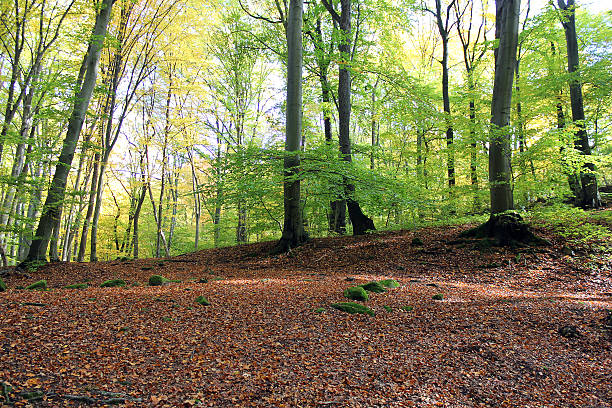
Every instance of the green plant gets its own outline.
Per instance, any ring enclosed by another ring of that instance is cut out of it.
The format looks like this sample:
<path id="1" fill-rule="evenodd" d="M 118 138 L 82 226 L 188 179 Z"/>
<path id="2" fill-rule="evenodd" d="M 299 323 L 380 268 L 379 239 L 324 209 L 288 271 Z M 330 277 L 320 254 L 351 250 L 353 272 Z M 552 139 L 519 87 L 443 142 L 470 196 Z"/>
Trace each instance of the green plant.
<path id="1" fill-rule="evenodd" d="M 366 306 L 353 302 L 341 302 L 337 303 L 331 304 L 331 307 L 344 312 L 351 314 L 366 314 L 374 317 L 374 311 Z"/>
<path id="2" fill-rule="evenodd" d="M 1 277 L 0 280 L 0 292 L 4 292 L 7 288 L 7 286 L 4 281 L 3 281 Z"/>
<path id="3" fill-rule="evenodd" d="M 26 287 L 26 289 L 31 290 L 39 290 L 43 291 L 47 289 L 47 281 L 45 280 L 40 280 Z"/>
<path id="4" fill-rule="evenodd" d="M 412 306 L 403 306 L 402 305 L 401 310 L 408 312 L 412 311 L 414 307 Z"/>
<path id="5" fill-rule="evenodd" d="M 103 288 L 112 287 L 122 287 L 126 286 L 126 282 L 124 280 L 120 279 L 111 279 L 113 280 L 108 280 L 104 282 L 99 286 Z"/>
<path id="6" fill-rule="evenodd" d="M 203 306 L 209 306 L 210 304 L 210 303 L 206 297 L 202 296 L 198 296 L 195 301 L 199 304 Z"/>
<path id="7" fill-rule="evenodd" d="M 443 294 L 439 293 L 432 296 L 433 301 L 434 300 L 443 300 Z"/>
<path id="8" fill-rule="evenodd" d="M 316 309 L 315 308 L 314 313 L 323 313 L 326 309 L 322 307 L 320 307 Z"/>
<path id="9" fill-rule="evenodd" d="M 77 284 L 73 284 L 69 285 L 63 287 L 66 289 L 84 289 L 88 288 L 88 285 L 85 283 L 75 283 Z"/>
<path id="10" fill-rule="evenodd" d="M 400 286 L 399 282 L 393 279 L 385 279 L 387 280 L 382 280 L 378 282 L 384 287 L 389 288 L 396 288 Z"/>
<path id="11" fill-rule="evenodd" d="M 392 312 L 393 309 L 389 306 L 386 306 L 386 305 L 382 307 L 388 312 Z"/>
<path id="12" fill-rule="evenodd" d="M 153 275 L 149 278 L 148 282 L 149 286 L 160 286 L 169 281 L 161 275 Z"/>
<path id="13" fill-rule="evenodd" d="M 344 295 L 345 297 L 352 300 L 365 301 L 369 300 L 368 299 L 368 295 L 364 288 L 360 286 L 356 286 L 354 287 L 350 287 L 346 289 L 345 288 Z"/>
<path id="14" fill-rule="evenodd" d="M 366 291 L 376 293 L 381 293 L 386 292 L 386 290 L 380 282 L 373 281 L 362 285 L 359 285 L 366 290 Z"/>

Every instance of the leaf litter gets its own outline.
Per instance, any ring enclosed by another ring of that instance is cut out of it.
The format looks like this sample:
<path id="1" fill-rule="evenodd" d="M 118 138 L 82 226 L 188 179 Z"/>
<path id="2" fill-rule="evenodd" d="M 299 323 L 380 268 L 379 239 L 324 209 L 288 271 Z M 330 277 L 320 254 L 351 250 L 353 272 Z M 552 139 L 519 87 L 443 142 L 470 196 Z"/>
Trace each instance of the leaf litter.
<path id="1" fill-rule="evenodd" d="M 179 407 L 439 407 L 612 407 L 612 334 L 603 321 L 612 304 L 612 263 L 608 255 L 570 257 L 563 254 L 564 241 L 544 230 L 539 231 L 551 241 L 550 246 L 516 249 L 475 249 L 471 242 L 453 242 L 465 226 L 379 233 L 367 236 L 316 239 L 282 256 L 268 256 L 274 242 L 202 251 L 172 258 L 83 263 L 52 263 L 27 277 L 14 274 L 5 278 L 10 290 L 0 294 L 0 398 L 5 406 L 103 406 L 107 405 Z M 348 287 L 385 279 L 396 279 L 402 286 L 371 295 L 365 304 L 375 312 L 375 316 L 343 313 L 329 305 L 347 301 L 342 292 Z M 47 279 L 48 291 L 15 290 L 40 279 Z M 160 286 L 146 286 L 153 273 L 173 281 Z M 126 287 L 100 288 L 100 284 L 110 279 L 125 279 Z M 87 289 L 63 289 L 73 283 L 88 283 Z M 194 300 L 203 295 L 211 304 L 203 308 Z M 562 327 L 571 327 L 572 337 L 559 335 Z M 424 245 L 410 245 L 417 236 Z M 440 293 L 443 300 L 431 300 Z"/>

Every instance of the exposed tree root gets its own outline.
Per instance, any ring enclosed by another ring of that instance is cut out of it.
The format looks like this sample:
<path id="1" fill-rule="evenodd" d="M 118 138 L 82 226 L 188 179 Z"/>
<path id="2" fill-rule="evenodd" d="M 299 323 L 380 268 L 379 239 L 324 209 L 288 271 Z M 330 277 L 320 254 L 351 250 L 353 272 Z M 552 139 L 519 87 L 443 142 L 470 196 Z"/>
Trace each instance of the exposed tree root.
<path id="1" fill-rule="evenodd" d="M 547 241 L 537 236 L 529 229 L 529 225 L 525 222 L 519 214 L 514 212 L 507 212 L 502 214 L 492 215 L 488 221 L 481 225 L 466 231 L 460 234 L 461 237 L 470 237 L 479 239 L 486 238 L 492 239 L 495 246 L 510 246 L 537 245 L 546 244 Z"/>

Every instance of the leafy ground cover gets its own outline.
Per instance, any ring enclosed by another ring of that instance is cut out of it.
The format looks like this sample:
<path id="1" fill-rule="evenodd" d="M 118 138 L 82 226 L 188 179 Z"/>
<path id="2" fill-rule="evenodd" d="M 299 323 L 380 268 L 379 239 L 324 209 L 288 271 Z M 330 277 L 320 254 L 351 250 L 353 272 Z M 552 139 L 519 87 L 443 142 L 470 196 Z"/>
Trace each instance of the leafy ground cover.
<path id="1" fill-rule="evenodd" d="M 127 406 L 396 407 L 475 407 L 612 407 L 612 333 L 606 309 L 612 309 L 612 261 L 601 241 L 596 248 L 570 243 L 551 229 L 539 228 L 538 233 L 551 241 L 549 246 L 513 249 L 490 248 L 484 243 L 456 238 L 467 226 L 380 233 L 371 236 L 317 239 L 283 256 L 268 256 L 274 242 L 203 251 L 166 259 L 121 260 L 89 264 L 61 263 L 48 265 L 26 276 L 11 274 L 4 278 L 9 290 L 0 294 L 0 397 L 6 406 L 101 406 L 113 403 Z M 370 293 L 368 302 L 360 302 L 376 314 L 349 314 L 330 306 L 347 300 L 342 293 L 346 288 L 391 278 L 402 284 L 383 293 Z M 45 278 L 48 290 L 15 289 Z M 123 278 L 126 287 L 99 287 L 103 282 Z M 163 286 L 148 286 L 151 275 L 164 276 Z M 86 288 L 68 289 L 64 286 L 86 282 Z M 210 301 L 208 307 L 195 301 L 200 295 Z M 605 214 L 597 224 L 609 229 Z M 423 245 L 412 244 L 417 237 Z M 442 300 L 431 299 L 441 293 Z"/>

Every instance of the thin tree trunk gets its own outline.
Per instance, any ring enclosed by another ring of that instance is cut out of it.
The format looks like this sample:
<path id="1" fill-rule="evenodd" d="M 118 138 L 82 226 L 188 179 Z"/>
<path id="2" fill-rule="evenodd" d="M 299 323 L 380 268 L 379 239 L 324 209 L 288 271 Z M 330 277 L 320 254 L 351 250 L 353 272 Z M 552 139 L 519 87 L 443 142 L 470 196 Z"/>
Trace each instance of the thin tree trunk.
<path id="1" fill-rule="evenodd" d="M 95 152 L 93 166 L 93 174 L 91 178 L 91 184 L 89 193 L 89 197 L 86 215 L 84 220 L 77 259 L 79 263 L 84 261 L 87 244 L 88 233 L 94 209 L 96 192 L 97 190 L 98 175 L 100 163 L 100 154 Z"/>

